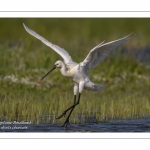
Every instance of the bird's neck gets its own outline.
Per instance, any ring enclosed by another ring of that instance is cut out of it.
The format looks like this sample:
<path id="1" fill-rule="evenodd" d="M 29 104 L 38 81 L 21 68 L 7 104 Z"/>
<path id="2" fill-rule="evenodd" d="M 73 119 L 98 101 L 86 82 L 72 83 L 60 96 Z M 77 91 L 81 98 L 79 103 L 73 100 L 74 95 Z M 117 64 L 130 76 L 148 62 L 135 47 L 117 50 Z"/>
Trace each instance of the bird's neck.
<path id="1" fill-rule="evenodd" d="M 67 76 L 67 70 L 68 70 L 66 66 L 64 65 L 66 64 L 63 64 L 60 70 L 62 75 L 65 76 Z"/>

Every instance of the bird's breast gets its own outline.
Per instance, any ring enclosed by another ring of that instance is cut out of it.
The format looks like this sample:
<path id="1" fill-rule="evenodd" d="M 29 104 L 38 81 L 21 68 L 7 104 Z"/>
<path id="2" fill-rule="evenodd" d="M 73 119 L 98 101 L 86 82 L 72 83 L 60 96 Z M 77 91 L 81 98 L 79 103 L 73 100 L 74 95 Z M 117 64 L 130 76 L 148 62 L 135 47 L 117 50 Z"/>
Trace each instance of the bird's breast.
<path id="1" fill-rule="evenodd" d="M 76 66 L 72 68 L 68 68 L 67 73 L 68 78 L 69 77 L 74 77 L 77 73 L 78 75 L 78 68 L 77 70 L 78 66 Z"/>
<path id="2" fill-rule="evenodd" d="M 71 69 L 68 69 L 67 74 L 68 77 L 73 77 L 73 73 Z"/>
<path id="3" fill-rule="evenodd" d="M 71 68 L 69 68 L 67 69 L 67 73 L 66 77 L 71 78 L 74 82 L 78 83 L 82 81 L 86 81 L 84 80 L 89 77 L 87 75 L 84 71 L 82 66 L 81 68 L 80 65 L 77 65 Z"/>

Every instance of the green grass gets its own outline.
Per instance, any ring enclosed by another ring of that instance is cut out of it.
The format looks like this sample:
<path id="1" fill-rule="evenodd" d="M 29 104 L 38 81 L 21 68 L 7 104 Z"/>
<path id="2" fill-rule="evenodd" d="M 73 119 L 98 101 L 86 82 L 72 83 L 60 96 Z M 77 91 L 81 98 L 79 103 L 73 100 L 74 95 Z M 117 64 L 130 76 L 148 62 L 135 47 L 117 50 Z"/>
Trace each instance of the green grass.
<path id="1" fill-rule="evenodd" d="M 105 90 L 101 92 L 96 92 L 83 91 L 81 97 L 81 102 L 74 110 L 71 118 L 71 122 L 76 123 L 82 123 L 82 120 L 78 119 L 78 115 L 89 117 L 92 115 L 96 117 L 97 122 L 110 121 L 117 119 L 135 118 L 150 117 L 150 78 L 149 74 L 150 70 L 150 66 L 134 59 L 132 55 L 137 51 L 133 49 L 140 49 L 149 46 L 149 32 L 150 19 L 130 18 L 98 18 L 92 19 L 88 18 L 84 19 L 58 18 L 36 19 L 18 18 L 16 19 L 12 18 L 2 19 L 1 17 L 0 22 L 0 105 L 0 120 L 14 121 L 32 121 L 32 123 L 39 123 L 41 120 L 45 122 L 60 123 L 66 119 L 55 120 L 55 116 L 59 115 L 67 108 L 73 104 L 73 83 L 69 80 L 61 75 L 58 69 L 45 78 L 40 84 L 36 81 L 52 67 L 56 60 L 61 59 L 55 52 L 27 33 L 23 27 L 23 22 L 29 27 L 37 32 L 52 42 L 62 47 L 68 51 L 75 62 L 81 62 L 92 48 L 104 40 L 107 42 L 118 39 L 129 34 L 133 31 L 138 34 L 135 38 L 122 45 L 113 53 L 105 59 L 105 61 L 89 72 L 91 80 L 95 83 L 102 84 L 106 86 Z M 128 48 L 130 55 L 124 55 L 121 51 L 124 47 Z M 49 116 L 49 114 L 54 116 Z"/>

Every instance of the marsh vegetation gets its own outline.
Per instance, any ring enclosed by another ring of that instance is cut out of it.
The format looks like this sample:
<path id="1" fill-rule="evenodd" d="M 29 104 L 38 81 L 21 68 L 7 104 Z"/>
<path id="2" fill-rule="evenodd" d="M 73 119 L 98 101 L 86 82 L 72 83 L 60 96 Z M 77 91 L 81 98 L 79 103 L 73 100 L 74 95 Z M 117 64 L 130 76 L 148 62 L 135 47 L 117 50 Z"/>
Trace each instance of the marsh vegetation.
<path id="1" fill-rule="evenodd" d="M 95 83 L 106 85 L 105 91 L 94 93 L 96 92 L 83 91 L 81 97 L 81 103 L 75 108 L 70 121 L 73 123 L 80 123 L 84 120 L 79 119 L 78 115 L 87 117 L 95 116 L 97 122 L 111 121 L 116 119 L 137 118 L 141 118 L 150 117 L 150 74 L 150 69 L 148 52 L 145 55 L 144 51 L 149 52 L 149 33 L 150 19 L 133 18 L 129 19 L 114 18 L 76 19 L 49 18 L 43 19 L 10 18 L 4 19 L 0 18 L 0 23 L 0 106 L 0 120 L 32 121 L 32 123 L 49 122 L 56 123 L 55 117 L 60 114 L 73 103 L 73 83 L 69 80 L 61 75 L 58 69 L 45 78 L 40 84 L 36 81 L 51 68 L 56 60 L 61 59 L 55 52 L 33 37 L 26 32 L 23 27 L 23 22 L 32 29 L 36 31 L 53 43 L 60 46 L 68 51 L 75 62 L 81 62 L 92 48 L 104 40 L 107 42 L 115 40 L 130 34 L 133 30 L 138 35 L 131 40 L 120 46 L 107 57 L 104 62 L 100 64 L 94 69 L 89 72 L 91 80 Z M 56 122 L 63 122 L 65 118 L 62 118 Z"/>

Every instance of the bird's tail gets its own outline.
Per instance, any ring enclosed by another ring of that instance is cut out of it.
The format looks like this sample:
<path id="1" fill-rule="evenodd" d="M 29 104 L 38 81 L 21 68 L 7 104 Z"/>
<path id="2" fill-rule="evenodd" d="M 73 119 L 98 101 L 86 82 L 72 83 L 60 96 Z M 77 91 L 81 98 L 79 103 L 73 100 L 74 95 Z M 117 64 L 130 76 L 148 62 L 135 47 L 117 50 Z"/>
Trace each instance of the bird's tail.
<path id="1" fill-rule="evenodd" d="M 85 84 L 84 89 L 92 91 L 96 91 L 94 92 L 98 91 L 102 91 L 105 87 L 105 86 L 97 84 L 91 83 L 93 82 L 89 82 Z"/>

